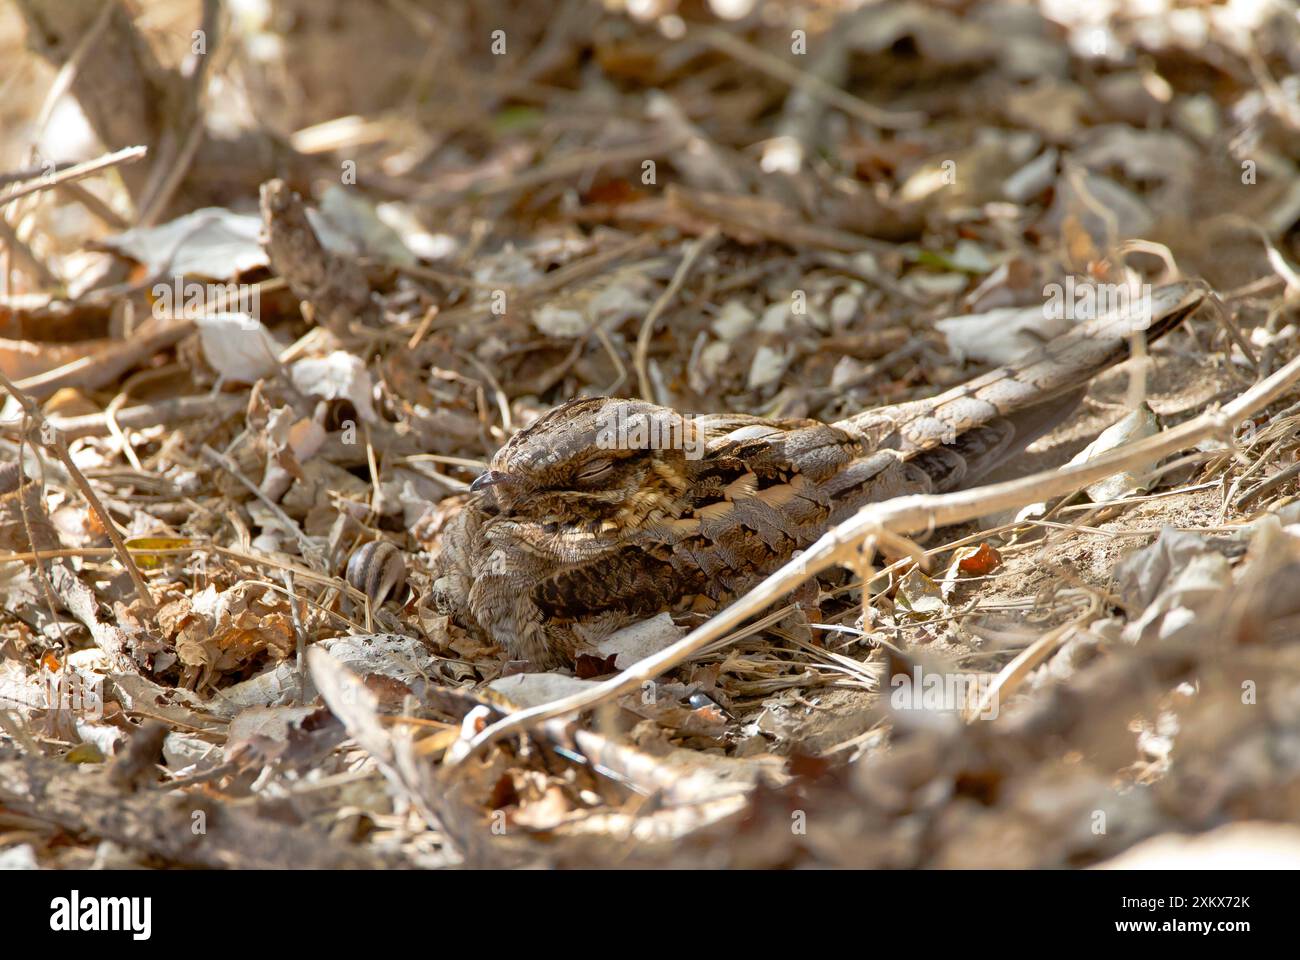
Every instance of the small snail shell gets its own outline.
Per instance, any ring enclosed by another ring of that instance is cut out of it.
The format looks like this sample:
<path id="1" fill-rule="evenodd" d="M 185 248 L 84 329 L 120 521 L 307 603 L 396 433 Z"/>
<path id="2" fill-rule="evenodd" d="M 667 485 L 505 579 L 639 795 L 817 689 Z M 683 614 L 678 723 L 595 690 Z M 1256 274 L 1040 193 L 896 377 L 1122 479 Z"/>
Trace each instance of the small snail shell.
<path id="1" fill-rule="evenodd" d="M 368 542 L 355 550 L 349 558 L 346 570 L 346 579 L 353 587 L 367 595 L 373 606 L 378 606 L 390 598 L 397 599 L 401 594 L 406 582 L 406 566 L 403 554 L 390 542 L 381 540 Z"/>

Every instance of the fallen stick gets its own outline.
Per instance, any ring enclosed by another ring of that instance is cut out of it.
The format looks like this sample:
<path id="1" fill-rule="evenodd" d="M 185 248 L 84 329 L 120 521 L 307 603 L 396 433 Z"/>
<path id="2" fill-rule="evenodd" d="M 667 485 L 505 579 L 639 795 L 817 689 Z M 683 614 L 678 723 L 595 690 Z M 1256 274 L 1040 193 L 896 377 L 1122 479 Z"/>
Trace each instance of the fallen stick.
<path id="1" fill-rule="evenodd" d="M 158 426 L 167 426 L 185 420 L 213 415 L 228 416 L 246 406 L 246 399 L 237 396 L 221 394 L 216 396 L 203 395 L 179 397 L 124 408 L 116 412 L 115 421 L 123 430 L 138 430 Z M 71 417 L 52 416 L 48 418 L 51 425 L 69 440 L 92 436 L 106 436 L 110 431 L 106 414 L 101 412 Z"/>
<path id="2" fill-rule="evenodd" d="M 191 333 L 195 327 L 192 319 L 177 319 L 163 322 L 147 330 L 143 325 L 133 338 L 112 345 L 95 354 L 79 358 L 54 369 L 17 381 L 15 387 L 38 400 L 43 400 L 65 387 L 93 390 L 111 383 L 142 360 L 173 345 Z"/>
<path id="3" fill-rule="evenodd" d="M 718 28 L 702 27 L 693 34 L 715 49 L 800 91 L 857 118 L 870 125 L 890 130 L 915 129 L 924 124 L 927 115 L 918 111 L 897 112 L 879 108 L 844 90 L 829 83 L 815 73 L 802 70 L 783 59 L 752 45 L 732 34 Z"/>
<path id="4" fill-rule="evenodd" d="M 144 146 L 132 146 L 46 175 L 42 174 L 38 181 L 16 189 L 7 194 L 0 196 L 0 208 L 19 198 L 93 175 L 103 170 L 122 164 L 135 162 L 143 158 L 149 150 Z"/>
<path id="5" fill-rule="evenodd" d="M 648 359 L 648 349 L 655 325 L 667 307 L 677 295 L 686 278 L 704 252 L 716 242 L 721 232 L 716 226 L 709 229 L 688 247 L 668 285 L 654 303 L 641 324 L 636 342 L 635 365 L 641 397 L 651 403 L 657 402 L 649 372 Z"/>
<path id="6" fill-rule="evenodd" d="M 809 548 L 766 578 L 746 595 L 672 645 L 585 692 L 516 712 L 484 729 L 460 751 L 448 751 L 446 764 L 460 763 L 503 738 L 534 729 L 547 721 L 591 708 L 633 691 L 683 662 L 763 610 L 771 602 L 827 568 L 842 563 L 858 564 L 881 541 L 901 546 L 904 535 L 964 521 L 1070 493 L 1115 474 L 1134 470 L 1214 436 L 1228 437 L 1236 424 L 1276 401 L 1300 381 L 1300 355 L 1219 410 L 1206 413 L 1190 421 L 1090 461 L 1030 475 L 1019 479 L 945 494 L 907 496 L 869 505 L 825 534 Z"/>

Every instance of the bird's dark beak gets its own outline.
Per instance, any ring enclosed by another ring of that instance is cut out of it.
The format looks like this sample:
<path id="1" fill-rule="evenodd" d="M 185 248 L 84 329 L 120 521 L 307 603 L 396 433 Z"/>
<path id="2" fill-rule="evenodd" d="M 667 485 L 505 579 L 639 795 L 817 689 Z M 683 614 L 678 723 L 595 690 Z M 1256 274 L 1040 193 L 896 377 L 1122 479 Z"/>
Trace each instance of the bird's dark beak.
<path id="1" fill-rule="evenodd" d="M 508 475 L 502 472 L 492 470 L 488 470 L 476 478 L 471 484 L 469 488 L 471 492 L 480 492 L 488 488 L 507 481 L 510 479 Z"/>

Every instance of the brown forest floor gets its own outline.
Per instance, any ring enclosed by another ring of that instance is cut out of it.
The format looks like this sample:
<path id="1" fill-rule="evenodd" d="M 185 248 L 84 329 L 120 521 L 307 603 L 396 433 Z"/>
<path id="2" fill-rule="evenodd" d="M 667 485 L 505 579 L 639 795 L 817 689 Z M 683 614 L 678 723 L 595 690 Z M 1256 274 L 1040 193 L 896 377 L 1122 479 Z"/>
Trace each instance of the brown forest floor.
<path id="1" fill-rule="evenodd" d="M 1020 459 L 1023 474 L 1062 466 L 1144 398 L 1161 428 L 1180 424 L 1236 396 L 1295 356 L 1300 293 L 1300 20 L 1277 6 L 1170 1 L 1141 15 L 1047 2 L 651 3 L 272 0 L 266 21 L 196 3 L 87 5 L 17 0 L 0 17 L 0 287 L 0 598 L 0 864 L 55 866 L 1087 866 L 1221 855 L 1234 864 L 1300 863 L 1299 390 L 1158 477 L 939 529 L 922 538 L 929 571 L 896 561 L 867 586 L 846 571 L 821 579 L 822 624 L 779 599 L 768 615 L 661 677 L 655 687 L 454 762 L 472 733 L 509 712 L 594 686 L 637 656 L 583 657 L 575 671 L 511 675 L 504 650 L 471 637 L 432 604 L 429 569 L 441 524 L 497 446 L 540 412 L 575 395 L 641 396 L 682 409 L 836 419 L 872 406 L 935 394 L 1042 338 L 1044 286 L 1069 275 L 1099 283 L 1204 278 L 1223 300 L 1224 323 L 1205 310 L 1139 362 L 1100 377 L 1075 415 Z M 894 680 L 916 672 L 999 687 L 996 716 L 971 717 L 969 701 L 900 710 Z M 345 579 L 349 556 L 380 541 L 394 546 L 408 586 L 372 604 Z M 647 654 L 696 624 L 658 621 L 637 648 Z M 78 180 L 73 164 L 136 145 Z M 982 315 L 964 337 L 945 319 Z"/>

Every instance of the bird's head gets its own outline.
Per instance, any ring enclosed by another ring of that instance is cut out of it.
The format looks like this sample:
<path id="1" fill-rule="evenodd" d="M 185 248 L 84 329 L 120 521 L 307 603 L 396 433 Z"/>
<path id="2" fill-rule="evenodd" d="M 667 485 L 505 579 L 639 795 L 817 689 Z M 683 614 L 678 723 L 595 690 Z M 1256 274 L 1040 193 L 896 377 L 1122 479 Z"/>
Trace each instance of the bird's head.
<path id="1" fill-rule="evenodd" d="M 691 418 L 644 401 L 581 397 L 553 409 L 514 436 L 493 456 L 489 470 L 476 479 L 470 489 L 492 499 L 503 514 L 546 522 L 570 523 L 579 518 L 592 521 L 613 520 L 631 513 L 641 519 L 656 512 L 669 513 L 687 485 L 683 462 L 699 445 L 698 432 Z"/>

